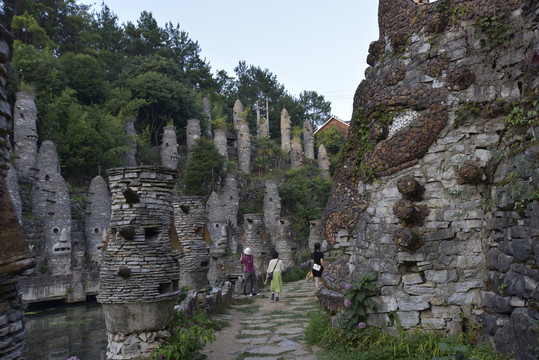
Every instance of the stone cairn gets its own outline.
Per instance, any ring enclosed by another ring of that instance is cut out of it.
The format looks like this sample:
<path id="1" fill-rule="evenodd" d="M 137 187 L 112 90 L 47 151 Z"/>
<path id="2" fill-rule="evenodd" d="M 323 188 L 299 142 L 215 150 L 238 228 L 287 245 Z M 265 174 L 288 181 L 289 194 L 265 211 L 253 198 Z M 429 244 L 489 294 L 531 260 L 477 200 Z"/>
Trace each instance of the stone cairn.
<path id="1" fill-rule="evenodd" d="M 200 137 L 201 135 L 200 120 L 198 119 L 189 119 L 188 121 L 187 128 L 186 141 L 188 154 L 188 158 L 190 158 L 192 153 L 192 149 L 196 142 Z"/>
<path id="2" fill-rule="evenodd" d="M 261 276 L 266 273 L 268 263 L 271 257 L 270 250 L 271 252 L 271 242 L 266 237 L 264 226 L 263 214 L 244 214 L 244 231 L 245 231 L 243 243 L 243 249 L 248 247 L 251 248 L 254 258 L 254 265 L 257 276 Z"/>
<path id="3" fill-rule="evenodd" d="M 24 314 L 25 309 L 19 286 L 20 275 L 26 270 L 34 266 L 34 262 L 30 255 L 28 248 L 24 240 L 23 234 L 5 182 L 9 160 L 9 130 L 12 126 L 12 121 L 10 107 L 7 101 L 7 89 L 9 84 L 7 71 L 10 63 L 12 47 L 12 35 L 0 24 L 0 75 L 0 230 L 0 309 L 2 309 L 0 317 L 0 359 L 25 359 L 22 355 L 26 333 Z"/>
<path id="4" fill-rule="evenodd" d="M 298 249 L 298 245 L 293 232 L 293 226 L 292 221 L 288 218 L 282 217 L 277 219 L 278 231 L 276 237 L 274 241 L 276 250 L 279 254 L 279 258 L 284 262 L 285 268 L 290 268 L 294 266 L 295 262 L 295 255 Z"/>
<path id="5" fill-rule="evenodd" d="M 239 132 L 239 124 L 245 121 L 244 116 L 244 108 L 240 100 L 238 100 L 240 99 L 236 100 L 234 105 L 233 108 L 233 121 L 234 129 Z"/>
<path id="6" fill-rule="evenodd" d="M 98 268 L 103 246 L 109 229 L 111 214 L 111 201 L 107 184 L 102 176 L 96 176 L 91 182 L 88 194 L 87 211 L 88 215 L 85 224 L 86 246 L 86 250 L 90 256 L 92 263 L 92 267 Z"/>
<path id="7" fill-rule="evenodd" d="M 136 141 L 135 117 L 130 117 L 126 119 L 124 126 L 124 131 L 127 136 L 127 144 L 128 150 L 124 154 L 124 160 L 125 166 L 129 167 L 133 167 L 137 166 L 135 157 L 137 148 Z"/>
<path id="8" fill-rule="evenodd" d="M 67 184 L 59 172 L 59 162 L 55 146 L 52 141 L 47 140 L 42 143 L 39 151 L 36 165 L 38 169 L 38 175 L 32 190 L 32 207 L 36 215 L 42 220 L 45 246 L 44 246 L 47 262 L 48 269 L 52 275 L 66 275 L 70 274 L 71 264 L 72 247 L 71 240 L 71 209 L 69 191 Z"/>
<path id="9" fill-rule="evenodd" d="M 162 166 L 169 168 L 174 170 L 178 168 L 178 146 L 176 132 L 174 126 L 165 126 L 163 136 L 161 148 L 161 158 Z"/>
<path id="10" fill-rule="evenodd" d="M 265 185 L 265 189 L 263 202 L 264 220 L 265 226 L 268 233 L 271 239 L 274 239 L 278 230 L 277 219 L 281 217 L 281 202 L 278 189 L 278 183 L 274 180 L 266 180 Z"/>
<path id="11" fill-rule="evenodd" d="M 207 125 L 206 134 L 207 138 L 211 138 L 212 127 L 211 108 L 209 101 L 205 95 L 202 100 L 202 110 L 208 126 Z"/>
<path id="12" fill-rule="evenodd" d="M 325 146 L 322 144 L 320 144 L 318 150 L 318 166 L 324 176 L 328 176 L 328 178 L 330 174 L 329 171 L 330 167 L 330 163 Z"/>
<path id="13" fill-rule="evenodd" d="M 210 284 L 216 285 L 217 280 L 226 278 L 227 273 L 226 254 L 226 250 L 228 243 L 228 238 L 226 208 L 224 203 L 216 192 L 212 192 L 207 203 L 207 212 L 208 216 L 207 223 L 207 227 L 211 239 L 210 252 L 210 262 L 208 276 Z"/>
<path id="14" fill-rule="evenodd" d="M 241 171 L 245 173 L 250 173 L 251 149 L 251 142 L 249 129 L 248 125 L 246 121 L 243 121 L 237 124 L 238 148 L 238 164 Z"/>
<path id="15" fill-rule="evenodd" d="M 38 150 L 37 144 L 38 140 L 36 123 L 37 117 L 37 110 L 35 104 L 35 94 L 31 92 L 17 92 L 14 110 L 15 127 L 14 128 L 15 152 L 16 156 L 14 160 L 14 165 L 17 170 L 19 179 L 25 179 L 26 182 L 32 182 L 31 179 L 35 175 L 36 157 Z"/>
<path id="16" fill-rule="evenodd" d="M 290 157 L 291 165 L 291 169 L 298 169 L 302 167 L 303 165 L 303 150 L 301 142 L 301 139 L 298 137 L 294 137 L 292 140 L 291 144 Z"/>
<path id="17" fill-rule="evenodd" d="M 238 252 L 238 246 L 241 240 L 241 234 L 238 229 L 237 216 L 239 204 L 239 192 L 235 176 L 229 173 L 225 176 L 224 183 L 221 193 L 221 200 L 225 207 L 227 222 L 230 232 L 230 237 L 228 246 L 233 253 Z"/>
<path id="18" fill-rule="evenodd" d="M 285 107 L 282 111 L 281 114 L 281 148 L 284 153 L 288 153 L 290 151 L 291 147 L 291 119 L 289 114 Z"/>
<path id="19" fill-rule="evenodd" d="M 303 138 L 304 146 L 305 158 L 312 160 L 316 159 L 315 158 L 314 149 L 314 139 L 313 128 L 311 122 L 307 119 L 306 119 L 303 124 Z"/>
<path id="20" fill-rule="evenodd" d="M 148 350 L 155 348 L 168 339 L 170 335 L 167 329 L 179 291 L 179 267 L 170 236 L 173 223 L 172 191 L 178 172 L 162 167 L 143 166 L 132 168 L 115 168 L 108 171 L 112 196 L 111 232 L 103 250 L 99 283 L 100 289 L 97 299 L 103 306 L 108 336 L 107 359 L 133 359 L 147 354 Z"/>
<path id="21" fill-rule="evenodd" d="M 181 272 L 180 285 L 189 287 L 191 290 L 195 290 L 205 289 L 208 282 L 208 274 L 210 259 L 209 250 L 211 243 L 210 237 L 206 225 L 207 218 L 206 209 L 206 204 L 203 197 L 199 196 L 181 196 L 174 198 L 174 221 L 182 249 Z"/>

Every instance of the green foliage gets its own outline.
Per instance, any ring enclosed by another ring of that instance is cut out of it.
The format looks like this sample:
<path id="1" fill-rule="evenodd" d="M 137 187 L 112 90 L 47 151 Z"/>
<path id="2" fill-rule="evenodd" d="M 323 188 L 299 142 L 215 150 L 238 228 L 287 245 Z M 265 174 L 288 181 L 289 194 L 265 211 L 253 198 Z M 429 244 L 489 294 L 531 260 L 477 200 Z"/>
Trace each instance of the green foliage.
<path id="1" fill-rule="evenodd" d="M 303 133 L 303 128 L 299 126 L 296 126 L 292 127 L 292 132 L 291 130 L 292 137 L 296 139 L 300 139 Z"/>
<path id="2" fill-rule="evenodd" d="M 462 106 L 457 110 L 456 115 L 457 115 L 455 119 L 454 120 L 453 126 L 456 128 L 460 125 L 470 116 L 479 114 L 481 110 L 477 102 L 471 101 L 462 101 L 458 104 Z"/>
<path id="3" fill-rule="evenodd" d="M 150 359 L 154 360 L 161 359 L 173 359 L 177 360 L 203 359 L 207 357 L 200 352 L 208 342 L 213 342 L 215 339 L 213 324 L 203 312 L 196 312 L 188 314 L 181 310 L 174 312 L 174 316 L 172 324 L 169 330 L 171 334 L 168 344 L 162 345 L 158 348 L 151 351 Z"/>
<path id="4" fill-rule="evenodd" d="M 299 102 L 300 106 L 304 109 L 304 116 L 300 118 L 307 118 L 312 123 L 314 128 L 320 126 L 326 122 L 330 118 L 331 114 L 331 103 L 325 100 L 323 96 L 318 94 L 316 91 L 303 91 L 299 96 Z"/>
<path id="5" fill-rule="evenodd" d="M 328 199 L 332 184 L 330 179 L 320 175 L 319 169 L 309 166 L 305 166 L 299 169 L 291 170 L 287 171 L 285 180 L 279 187 L 279 192 L 281 199 L 282 209 L 283 213 L 293 217 L 294 229 L 299 239 L 304 239 L 308 238 L 309 228 L 309 221 L 321 218 L 323 211 Z"/>
<path id="6" fill-rule="evenodd" d="M 507 13 L 501 12 L 499 14 L 491 15 L 485 15 L 478 18 L 475 27 L 483 36 L 481 40 L 483 45 L 487 51 L 491 50 L 494 48 L 508 45 L 510 40 L 520 29 L 512 24 Z"/>
<path id="7" fill-rule="evenodd" d="M 340 163 L 341 159 L 341 150 L 346 141 L 346 139 L 341 132 L 337 131 L 336 127 L 331 127 L 328 129 L 323 131 L 316 134 L 315 139 L 316 148 L 323 144 L 327 152 L 330 163 L 330 173 L 333 174 L 336 166 Z"/>
<path id="8" fill-rule="evenodd" d="M 286 271 L 283 275 L 283 282 L 292 282 L 305 279 L 305 278 L 307 274 L 310 270 L 309 268 L 302 269 L 295 265 L 294 266 Z"/>
<path id="9" fill-rule="evenodd" d="M 269 170 L 273 168 L 277 168 L 281 166 L 283 162 L 283 158 L 285 155 L 282 150 L 279 144 L 275 141 L 268 138 L 261 138 L 256 140 L 255 144 L 256 154 L 255 158 L 253 159 L 253 163 L 258 172 L 258 175 L 261 176 Z"/>
<path id="10" fill-rule="evenodd" d="M 184 179 L 186 192 L 192 195 L 198 195 L 207 196 L 214 190 L 220 179 L 224 174 L 223 166 L 225 159 L 218 151 L 212 141 L 201 136 L 192 148 L 192 155 L 188 162 L 186 174 Z"/>
<path id="11" fill-rule="evenodd" d="M 513 106 L 510 112 L 505 119 L 505 123 L 509 128 L 514 127 L 524 127 L 538 121 L 539 117 L 539 100 L 537 100 L 538 93 L 537 89 L 528 96 L 524 98 Z"/>
<path id="12" fill-rule="evenodd" d="M 331 319 L 329 315 L 323 311 L 319 310 L 320 311 L 313 312 L 309 314 L 310 318 L 310 322 L 305 330 L 305 336 L 308 343 L 312 345 L 320 346 L 325 344 L 332 331 Z"/>
<path id="13" fill-rule="evenodd" d="M 355 336 L 357 332 L 362 330 L 359 326 L 360 322 L 365 319 L 368 310 L 369 311 L 376 310 L 372 298 L 378 291 L 375 285 L 376 275 L 374 274 L 366 274 L 357 279 L 353 284 L 347 284 L 345 288 L 348 288 L 347 292 L 344 297 L 344 307 L 341 313 L 341 321 L 340 326 L 345 330 L 347 334 L 346 336 Z"/>

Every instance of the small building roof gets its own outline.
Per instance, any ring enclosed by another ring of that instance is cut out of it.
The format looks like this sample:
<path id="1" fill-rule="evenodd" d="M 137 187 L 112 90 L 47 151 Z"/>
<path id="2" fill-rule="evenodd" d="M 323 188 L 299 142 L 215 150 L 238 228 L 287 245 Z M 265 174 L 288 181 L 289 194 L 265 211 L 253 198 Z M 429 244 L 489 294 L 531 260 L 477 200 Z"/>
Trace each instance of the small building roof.
<path id="1" fill-rule="evenodd" d="M 344 121 L 340 119 L 335 116 L 331 116 L 329 119 L 314 132 L 314 135 L 323 130 L 332 124 L 336 124 L 338 128 L 344 128 L 348 129 L 350 125 L 350 121 Z"/>

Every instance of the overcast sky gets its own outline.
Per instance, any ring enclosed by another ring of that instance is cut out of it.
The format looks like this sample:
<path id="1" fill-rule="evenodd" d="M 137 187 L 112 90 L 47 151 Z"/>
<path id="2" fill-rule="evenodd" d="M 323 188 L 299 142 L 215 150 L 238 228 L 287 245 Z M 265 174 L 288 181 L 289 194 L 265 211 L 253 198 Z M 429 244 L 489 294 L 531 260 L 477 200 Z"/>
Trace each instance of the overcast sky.
<path id="1" fill-rule="evenodd" d="M 235 75 L 233 69 L 241 60 L 245 60 L 247 64 L 269 70 L 291 95 L 297 96 L 302 90 L 316 91 L 332 103 L 332 113 L 342 120 L 351 120 L 353 94 L 364 76 L 369 43 L 378 39 L 377 0 L 275 0 L 271 1 L 241 0 L 104 0 L 105 4 L 118 16 L 120 24 L 130 21 L 135 24 L 143 10 L 151 12 L 161 28 L 169 21 L 189 33 L 190 40 L 197 41 L 201 49 L 201 56 L 209 62 L 213 72 L 223 69 L 231 76 Z M 98 11 L 102 0 L 77 0 L 85 4 L 93 4 Z"/>

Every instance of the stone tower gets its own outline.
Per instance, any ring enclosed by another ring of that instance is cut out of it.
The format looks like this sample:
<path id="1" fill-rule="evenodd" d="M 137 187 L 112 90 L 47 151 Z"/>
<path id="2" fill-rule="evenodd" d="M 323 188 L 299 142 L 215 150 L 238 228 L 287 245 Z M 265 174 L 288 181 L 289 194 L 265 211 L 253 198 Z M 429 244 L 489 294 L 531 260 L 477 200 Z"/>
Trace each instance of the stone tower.
<path id="1" fill-rule="evenodd" d="M 109 228 L 111 216 L 111 201 L 107 184 L 102 176 L 96 176 L 91 182 L 88 195 L 87 212 L 87 216 L 85 224 L 86 246 L 86 250 L 90 255 L 93 266 L 97 266 L 99 262 L 103 247 Z"/>
<path id="2" fill-rule="evenodd" d="M 233 174 L 228 173 L 225 177 L 223 187 L 221 193 L 221 200 L 225 207 L 225 210 L 227 222 L 230 232 L 229 246 L 232 252 L 238 252 L 238 246 L 241 240 L 241 234 L 238 230 L 237 216 L 239 204 L 239 192 L 236 179 Z"/>
<path id="3" fill-rule="evenodd" d="M 248 125 L 246 121 L 241 121 L 243 122 L 238 123 L 238 159 L 238 164 L 241 171 L 248 174 L 250 173 L 251 149 L 251 142 L 249 129 Z"/>
<path id="4" fill-rule="evenodd" d="M 191 154 L 192 150 L 192 149 L 196 142 L 200 137 L 201 136 L 200 121 L 199 119 L 189 119 L 188 122 L 187 127 L 186 140 L 188 155 L 189 159 Z"/>
<path id="5" fill-rule="evenodd" d="M 290 116 L 286 108 L 283 108 L 282 112 L 281 113 L 281 148 L 283 152 L 287 153 L 290 151 L 291 143 L 290 145 L 291 133 L 291 121 Z"/>
<path id="6" fill-rule="evenodd" d="M 207 215 L 208 213 L 207 226 L 211 238 L 210 251 L 210 266 L 208 274 L 208 279 L 211 284 L 215 284 L 219 278 L 223 279 L 227 275 L 226 254 L 226 250 L 228 243 L 228 238 L 226 210 L 224 203 L 216 192 L 212 192 L 207 203 Z"/>
<path id="7" fill-rule="evenodd" d="M 305 158 L 308 159 L 314 160 L 315 159 L 314 152 L 314 141 L 313 128 L 311 122 L 307 119 L 306 119 L 303 124 L 303 138 L 304 146 Z"/>
<path id="8" fill-rule="evenodd" d="M 180 286 L 187 286 L 193 290 L 203 289 L 207 285 L 209 265 L 210 260 L 209 251 L 211 243 L 210 237 L 206 225 L 207 219 L 206 208 L 206 204 L 203 197 L 199 196 L 181 196 L 179 197 L 174 197 L 174 221 L 183 252 L 182 257 L 180 271 L 181 269 Z"/>
<path id="9" fill-rule="evenodd" d="M 299 137 L 294 137 L 292 140 L 291 144 L 290 157 L 291 165 L 291 169 L 298 169 L 302 167 L 304 163 L 303 158 L 303 150 L 301 140 Z"/>
<path id="10" fill-rule="evenodd" d="M 207 138 L 211 138 L 212 128 L 211 107 L 209 101 L 205 95 L 202 100 L 202 108 L 204 116 L 208 126 L 207 125 L 206 134 Z"/>
<path id="11" fill-rule="evenodd" d="M 330 164 L 327 152 L 325 146 L 322 144 L 320 144 L 318 150 L 318 168 L 321 170 L 322 174 L 329 177 L 330 173 L 329 174 Z"/>
<path id="12" fill-rule="evenodd" d="M 126 167 L 133 167 L 137 166 L 135 157 L 137 148 L 136 141 L 135 117 L 130 117 L 126 119 L 124 126 L 124 130 L 127 136 L 127 142 L 128 150 L 124 154 L 124 162 Z"/>
<path id="13" fill-rule="evenodd" d="M 108 337 L 107 359 L 135 359 L 150 350 L 157 347 L 170 336 L 167 330 L 179 292 L 179 281 L 180 271 L 177 258 L 173 256 L 174 248 L 170 235 L 173 231 L 173 217 L 172 194 L 177 172 L 163 167 L 142 166 L 134 168 L 115 168 L 108 171 L 112 196 L 112 215 L 110 225 L 110 236 L 105 245 L 102 258 L 100 276 L 100 291 L 97 298 L 104 310 Z"/>
<path id="14" fill-rule="evenodd" d="M 244 108 L 240 100 L 238 99 L 237 98 L 233 107 L 233 122 L 234 128 L 237 132 L 239 129 L 239 124 L 245 121 L 244 116 Z"/>
<path id="15" fill-rule="evenodd" d="M 258 122 L 257 127 L 257 132 L 258 138 L 268 138 L 269 136 L 268 122 L 267 121 L 264 117 L 262 117 L 256 122 Z"/>
<path id="16" fill-rule="evenodd" d="M 266 236 L 264 226 L 263 214 L 244 214 L 244 234 L 243 249 L 248 247 L 251 248 L 254 258 L 254 265 L 257 276 L 259 276 L 266 273 L 268 263 L 271 256 L 270 252 L 271 248 L 271 242 Z"/>
<path id="17" fill-rule="evenodd" d="M 277 220 L 278 231 L 275 240 L 275 248 L 279 254 L 279 258 L 282 260 L 286 267 L 293 267 L 294 265 L 295 255 L 298 249 L 298 245 L 293 232 L 293 226 L 291 220 L 288 218 L 282 217 Z"/>
<path id="18" fill-rule="evenodd" d="M 175 170 L 178 166 L 178 147 L 176 133 L 174 126 L 165 126 L 162 140 L 161 149 L 161 158 L 162 166 Z"/>
<path id="19" fill-rule="evenodd" d="M 227 139 L 226 130 L 226 129 L 214 129 L 214 144 L 216 147 L 219 153 L 220 154 L 225 157 L 225 161 L 228 161 Z"/>
<path id="20" fill-rule="evenodd" d="M 24 313 L 25 309 L 19 285 L 22 272 L 34 266 L 34 261 L 30 254 L 21 228 L 6 185 L 5 180 L 9 160 L 9 133 L 12 123 L 10 107 L 7 101 L 7 90 L 9 83 L 8 75 L 5 69 L 9 69 L 12 49 L 12 35 L 0 24 L 0 66 L 3 70 L 0 74 L 0 230 L 0 307 L 1 311 L 0 350 L 0 359 L 18 359 L 23 352 L 26 333 Z"/>
<path id="21" fill-rule="evenodd" d="M 264 220 L 265 226 L 268 233 L 270 237 L 270 239 L 274 239 L 278 230 L 277 223 L 277 219 L 281 217 L 281 202 L 278 189 L 278 183 L 274 180 L 266 180 L 265 185 L 265 189 L 263 202 Z"/>
<path id="22" fill-rule="evenodd" d="M 38 140 L 36 123 L 37 117 L 37 110 L 35 104 L 35 94 L 32 92 L 16 92 L 16 101 L 14 109 L 14 128 L 15 152 L 16 156 L 14 160 L 14 165 L 17 170 L 18 178 L 23 179 L 27 182 L 32 182 L 31 177 L 35 175 L 36 155 L 38 150 L 37 143 Z"/>

